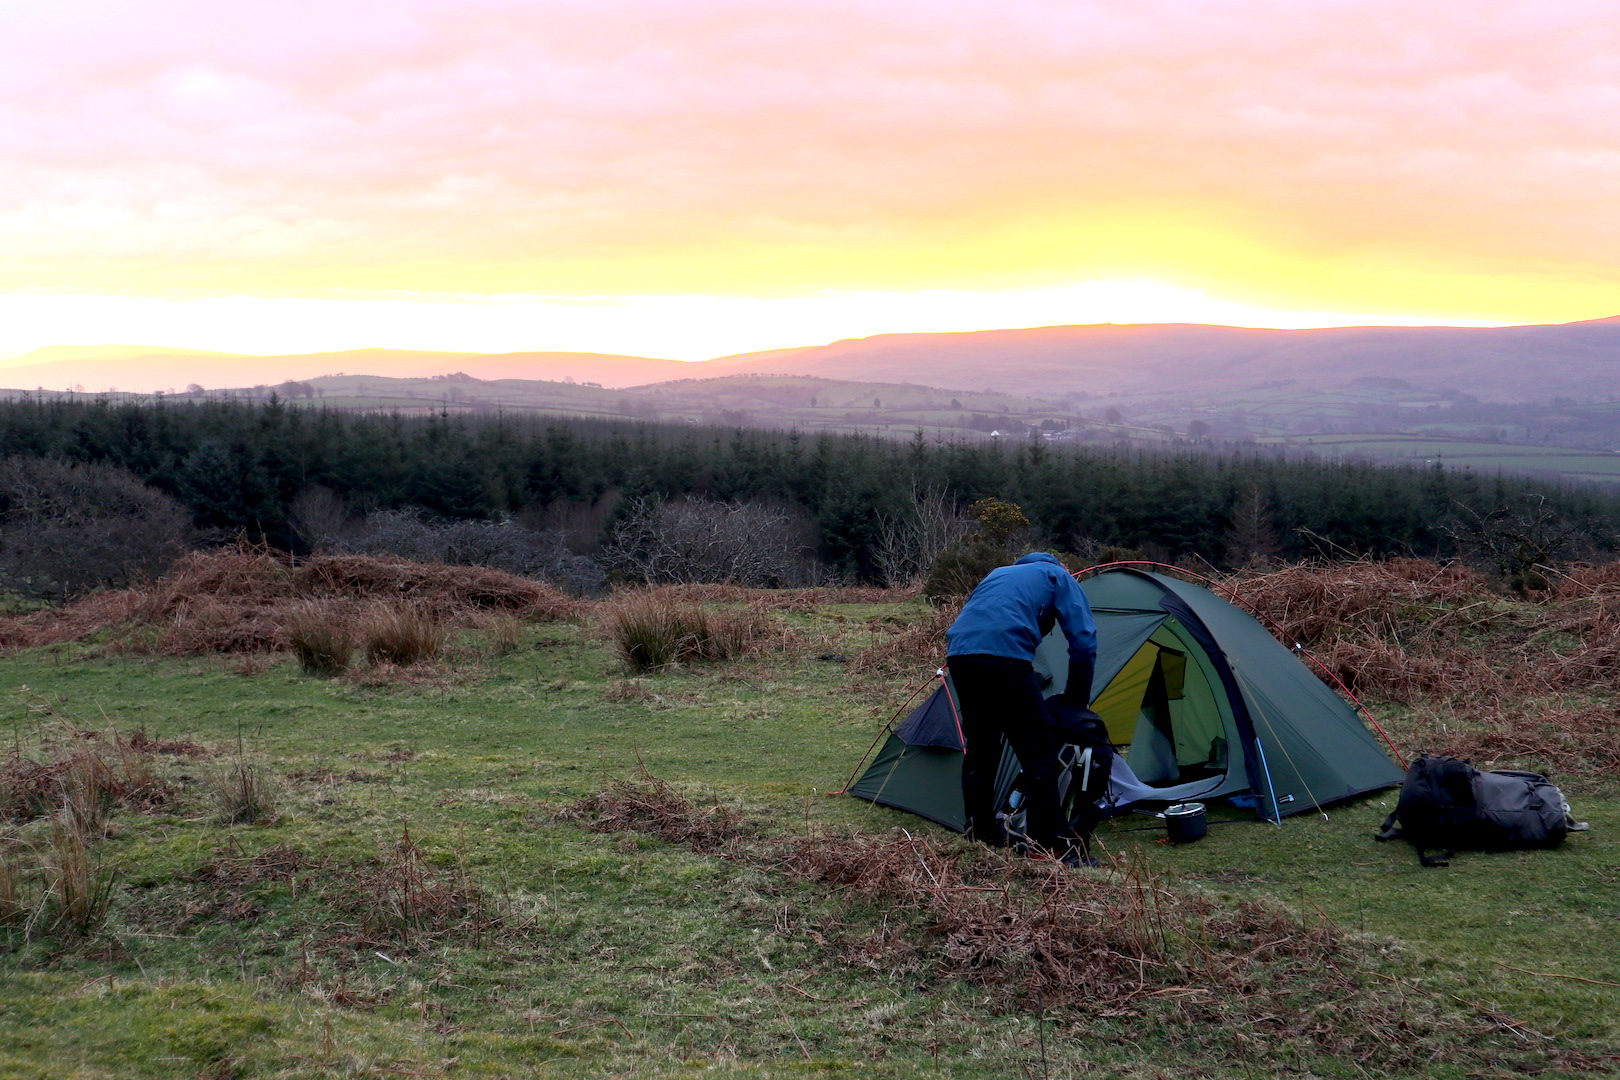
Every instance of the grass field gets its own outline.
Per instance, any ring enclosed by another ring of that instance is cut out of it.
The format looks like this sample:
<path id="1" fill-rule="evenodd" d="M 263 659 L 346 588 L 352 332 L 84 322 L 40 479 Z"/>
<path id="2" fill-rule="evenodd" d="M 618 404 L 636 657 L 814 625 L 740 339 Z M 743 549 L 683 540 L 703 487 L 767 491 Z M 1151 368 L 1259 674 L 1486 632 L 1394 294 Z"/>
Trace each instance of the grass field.
<path id="1" fill-rule="evenodd" d="M 123 653 L 102 641 L 64 643 L 2 656 L 11 760 L 40 762 L 135 731 L 167 796 L 144 809 L 121 805 L 91 851 L 112 885 L 104 919 L 84 932 L 2 929 L 7 979 L 0 993 L 0 1074 L 7 1077 L 624 1076 L 1438 1076 L 1601 1073 L 1620 1062 L 1619 800 L 1602 776 L 1565 781 L 1579 813 L 1595 827 L 1553 852 L 1461 857 L 1447 870 L 1422 870 L 1407 847 L 1371 842 L 1391 799 L 1378 796 L 1272 826 L 1234 819 L 1198 844 L 1169 848 L 1146 817 L 1104 826 L 1108 866 L 1070 873 L 1089 889 L 1146 883 L 1165 919 L 1208 901 L 1221 912 L 1254 900 L 1282 930 L 1260 949 L 1218 919 L 1198 923 L 1200 967 L 1090 1001 L 1029 997 L 935 950 L 920 899 L 841 888 L 793 869 L 784 844 L 889 844 L 926 867 L 977 866 L 977 890 L 1023 890 L 1028 868 L 990 862 L 935 825 L 834 795 L 892 710 L 933 668 L 893 647 L 927 612 L 914 602 L 853 604 L 828 601 L 772 609 L 777 646 L 737 659 L 631 677 L 591 620 L 527 626 L 514 648 L 466 631 L 443 661 L 413 672 L 360 670 L 335 680 L 306 676 L 285 656 L 163 657 Z M 671 783 L 700 814 L 744 821 L 726 847 L 665 839 L 644 828 L 600 830 L 579 801 L 642 772 Z M 263 824 L 222 824 L 215 800 L 223 774 L 251 766 L 278 794 Z M 25 893 L 52 824 L 44 816 L 7 825 L 7 856 Z M 1423 708 L 1388 711 L 1397 735 L 1430 732 Z M 1290 938 L 1336 943 L 1290 953 Z"/>
<path id="2" fill-rule="evenodd" d="M 1370 461 L 1414 463 L 1422 465 L 1440 463 L 1453 468 L 1468 468 L 1480 473 L 1555 475 L 1571 479 L 1610 482 L 1620 479 L 1620 453 L 1537 446 L 1524 446 L 1439 437 L 1382 433 L 1348 433 L 1264 438 L 1256 441 L 1268 445 L 1284 445 L 1329 457 L 1360 458 Z"/>

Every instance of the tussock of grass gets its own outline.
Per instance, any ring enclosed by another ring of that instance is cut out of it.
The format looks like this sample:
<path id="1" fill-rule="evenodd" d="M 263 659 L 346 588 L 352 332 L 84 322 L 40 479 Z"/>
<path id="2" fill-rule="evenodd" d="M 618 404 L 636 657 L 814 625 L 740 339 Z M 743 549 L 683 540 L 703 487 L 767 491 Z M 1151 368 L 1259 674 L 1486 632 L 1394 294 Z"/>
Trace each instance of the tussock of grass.
<path id="1" fill-rule="evenodd" d="M 392 848 L 364 866 L 364 871 L 349 875 L 353 890 L 345 894 L 347 907 L 360 917 L 361 932 L 387 940 L 396 940 L 406 949 L 418 938 L 436 939 L 452 934 L 477 948 L 502 921 L 483 892 L 471 884 L 463 867 L 434 867 L 407 829 Z"/>
<path id="2" fill-rule="evenodd" d="M 374 665 L 387 664 L 410 666 L 435 659 L 442 654 L 449 639 L 449 626 L 430 609 L 407 603 L 377 604 L 367 613 L 362 630 L 367 658 Z"/>
<path id="3" fill-rule="evenodd" d="M 521 620 L 508 614 L 500 613 L 487 618 L 483 623 L 482 628 L 486 648 L 491 655 L 499 657 L 509 655 L 519 650 L 522 646 L 524 635 L 524 625 Z"/>
<path id="4" fill-rule="evenodd" d="M 276 781 L 264 766 L 239 757 L 214 766 L 207 774 L 207 786 L 214 800 L 218 822 L 227 825 L 260 825 L 274 823 L 278 797 Z"/>
<path id="5" fill-rule="evenodd" d="M 49 834 L 50 853 L 46 864 L 47 880 L 44 903 L 40 911 L 43 922 L 50 930 L 80 936 L 88 935 L 100 926 L 109 912 L 114 886 L 113 876 L 103 870 L 94 856 L 87 836 L 72 819 L 67 819 L 52 828 Z"/>
<path id="6" fill-rule="evenodd" d="M 352 613 L 329 603 L 311 601 L 292 605 L 286 613 L 285 628 L 289 646 L 304 673 L 317 676 L 337 676 L 348 670 L 359 644 Z"/>
<path id="7" fill-rule="evenodd" d="M 786 644 L 786 635 L 768 614 L 755 610 L 730 611 L 714 613 L 692 603 L 679 600 L 670 588 L 632 591 L 615 598 L 602 612 L 603 630 L 630 672 L 654 671 L 689 662 L 726 660 L 741 657 L 768 640 Z"/>
<path id="8" fill-rule="evenodd" d="M 62 814 L 76 835 L 100 834 L 105 831 L 107 818 L 118 792 L 119 782 L 112 768 L 95 748 L 81 745 L 66 757 L 59 780 Z"/>
<path id="9" fill-rule="evenodd" d="M 13 865 L 13 852 L 0 846 L 0 928 L 12 928 L 21 926 L 27 921 L 28 907 L 22 896 L 19 868 Z"/>
<path id="10" fill-rule="evenodd" d="M 103 866 L 94 845 L 100 834 L 86 834 L 72 817 L 64 813 L 49 820 L 47 827 L 31 843 L 12 838 L 0 850 L 0 947 L 51 936 L 62 942 L 78 942 L 100 931 L 112 909 L 116 884 L 113 874 Z"/>

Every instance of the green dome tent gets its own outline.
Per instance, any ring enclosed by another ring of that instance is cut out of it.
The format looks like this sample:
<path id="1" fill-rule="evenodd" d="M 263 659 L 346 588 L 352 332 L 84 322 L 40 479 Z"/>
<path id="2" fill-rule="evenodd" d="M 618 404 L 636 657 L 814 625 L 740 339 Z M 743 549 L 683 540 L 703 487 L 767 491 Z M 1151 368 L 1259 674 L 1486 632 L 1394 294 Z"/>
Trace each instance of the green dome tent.
<path id="1" fill-rule="evenodd" d="M 1110 792 L 1119 807 L 1135 802 L 1252 795 L 1259 815 L 1270 820 L 1370 791 L 1400 784 L 1404 774 L 1377 743 L 1356 712 L 1250 614 L 1207 589 L 1158 572 L 1114 566 L 1081 581 L 1097 623 L 1099 648 L 1090 700 L 1129 769 Z M 891 732 L 872 763 L 847 791 L 870 801 L 913 812 L 961 832 L 965 827 L 960 781 L 963 742 L 950 680 L 943 673 L 938 688 Z M 1036 668 L 1048 681 L 1048 697 L 1065 691 L 1067 648 L 1060 629 L 1054 629 L 1037 651 Z M 1015 755 L 1005 747 L 998 782 L 998 803 L 1007 800 L 1020 769 Z"/>

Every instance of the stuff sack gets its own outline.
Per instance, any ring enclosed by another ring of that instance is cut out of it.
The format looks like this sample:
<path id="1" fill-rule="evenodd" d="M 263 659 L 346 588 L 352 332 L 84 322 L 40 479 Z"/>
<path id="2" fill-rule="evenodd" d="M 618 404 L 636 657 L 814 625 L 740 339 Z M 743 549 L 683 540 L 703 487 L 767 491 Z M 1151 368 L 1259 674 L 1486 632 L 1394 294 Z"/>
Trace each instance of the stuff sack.
<path id="1" fill-rule="evenodd" d="M 1563 793 L 1540 774 L 1513 770 L 1481 771 L 1454 757 L 1423 755 L 1413 762 L 1403 783 L 1395 810 L 1385 819 L 1377 840 L 1405 839 L 1413 845 L 1423 866 L 1446 866 L 1458 850 L 1497 851 L 1557 847 L 1572 829 L 1585 828 L 1572 820 Z"/>

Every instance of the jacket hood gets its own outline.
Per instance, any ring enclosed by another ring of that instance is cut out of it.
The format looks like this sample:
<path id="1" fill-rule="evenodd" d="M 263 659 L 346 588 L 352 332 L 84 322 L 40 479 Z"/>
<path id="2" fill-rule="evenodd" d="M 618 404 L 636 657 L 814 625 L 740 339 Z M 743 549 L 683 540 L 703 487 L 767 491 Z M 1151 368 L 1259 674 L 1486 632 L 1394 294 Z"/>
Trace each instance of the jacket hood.
<path id="1" fill-rule="evenodd" d="M 1018 559 L 1013 565 L 1020 565 L 1038 562 L 1043 562 L 1061 566 L 1061 562 L 1056 557 L 1049 553 L 1041 552 L 1036 552 L 1024 556 Z"/>

